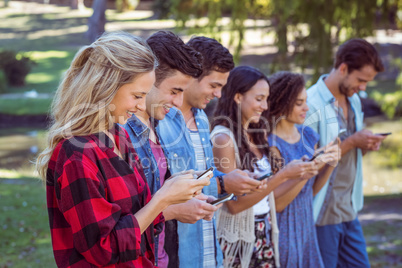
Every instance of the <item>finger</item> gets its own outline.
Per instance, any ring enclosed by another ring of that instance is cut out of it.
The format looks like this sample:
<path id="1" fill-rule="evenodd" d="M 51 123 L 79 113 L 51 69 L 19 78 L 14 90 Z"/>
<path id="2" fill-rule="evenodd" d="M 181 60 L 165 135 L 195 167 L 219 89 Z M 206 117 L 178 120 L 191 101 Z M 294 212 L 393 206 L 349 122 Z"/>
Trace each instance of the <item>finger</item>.
<path id="1" fill-rule="evenodd" d="M 193 197 L 195 197 L 201 194 L 203 192 L 200 190 L 198 190 L 194 192 Z"/>
<path id="2" fill-rule="evenodd" d="M 249 190 L 255 189 L 261 185 L 263 183 L 259 181 L 254 179 L 252 179 L 246 182 L 247 186 L 245 187 L 250 188 L 252 188 Z"/>
<path id="3" fill-rule="evenodd" d="M 193 174 L 196 172 L 194 170 L 190 169 L 191 170 L 187 170 L 176 173 L 177 174 L 183 174 L 181 175 L 189 174 Z"/>
<path id="4" fill-rule="evenodd" d="M 303 155 L 300 160 L 303 161 L 308 161 L 310 159 L 307 155 Z"/>
<path id="5" fill-rule="evenodd" d="M 208 196 L 202 193 L 201 193 L 196 196 L 194 197 L 199 200 L 204 201 L 208 200 Z"/>
<path id="6" fill-rule="evenodd" d="M 216 211 L 217 209 L 217 207 L 208 203 L 203 203 L 202 208 L 203 209 L 205 214 L 210 214 Z"/>

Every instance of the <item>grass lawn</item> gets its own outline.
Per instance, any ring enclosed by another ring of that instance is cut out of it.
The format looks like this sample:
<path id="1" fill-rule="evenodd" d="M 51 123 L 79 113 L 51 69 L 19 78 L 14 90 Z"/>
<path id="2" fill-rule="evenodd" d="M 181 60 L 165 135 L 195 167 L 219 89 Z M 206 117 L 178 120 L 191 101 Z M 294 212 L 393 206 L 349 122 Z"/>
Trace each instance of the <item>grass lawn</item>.
<path id="1" fill-rule="evenodd" d="M 41 182 L 37 179 L 30 178 L 22 180 L 18 179 L 10 180 L 15 183 L 10 184 L 0 180 L 0 209 L 1 213 L 0 224 L 1 231 L 0 236 L 0 267 L 56 267 L 53 257 L 45 198 L 45 192 Z"/>
<path id="2" fill-rule="evenodd" d="M 402 119 L 397 120 L 378 122 L 368 126 L 368 128 L 375 133 L 382 132 L 392 132 L 392 134 L 385 139 L 379 151 L 367 153 L 363 158 L 364 193 L 368 195 L 393 194 L 402 193 Z"/>
<path id="3" fill-rule="evenodd" d="M 12 178 L 10 179 L 0 179 L 0 210 L 1 212 L 0 225 L 2 232 L 0 232 L 0 268 L 11 267 L 36 267 L 40 268 L 45 267 L 56 267 L 53 258 L 45 199 L 45 190 L 41 182 L 34 178 L 18 179 L 18 173 L 7 173 L 0 170 L 0 177 Z M 402 220 L 394 220 L 380 221 L 374 220 L 362 223 L 367 243 L 367 247 L 372 267 L 398 267 L 400 261 L 402 261 Z M 395 208 L 399 208 L 399 213 L 402 200 L 402 195 L 377 196 L 366 197 L 366 205 L 361 214 L 369 213 L 380 214 L 385 210 Z"/>

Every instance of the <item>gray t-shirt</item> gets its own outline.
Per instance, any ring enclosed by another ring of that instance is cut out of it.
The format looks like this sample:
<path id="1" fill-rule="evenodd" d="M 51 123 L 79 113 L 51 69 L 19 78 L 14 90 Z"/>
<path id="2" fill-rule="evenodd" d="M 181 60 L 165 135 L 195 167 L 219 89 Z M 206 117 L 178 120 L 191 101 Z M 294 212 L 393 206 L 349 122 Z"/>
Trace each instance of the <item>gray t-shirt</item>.
<path id="1" fill-rule="evenodd" d="M 327 197 L 325 201 L 327 202 L 326 210 L 321 212 L 322 216 L 317 225 L 322 226 L 324 225 L 337 224 L 354 220 L 356 218 L 356 214 L 353 208 L 351 200 L 354 182 L 356 177 L 357 163 L 357 149 L 355 148 L 344 155 L 339 162 L 336 172 L 332 173 L 327 192 Z M 341 142 L 356 132 L 355 119 L 355 114 L 348 101 L 348 117 L 347 120 L 344 116 L 342 108 L 337 108 L 338 112 L 338 118 L 339 129 L 346 129 L 346 132 L 340 135 Z"/>

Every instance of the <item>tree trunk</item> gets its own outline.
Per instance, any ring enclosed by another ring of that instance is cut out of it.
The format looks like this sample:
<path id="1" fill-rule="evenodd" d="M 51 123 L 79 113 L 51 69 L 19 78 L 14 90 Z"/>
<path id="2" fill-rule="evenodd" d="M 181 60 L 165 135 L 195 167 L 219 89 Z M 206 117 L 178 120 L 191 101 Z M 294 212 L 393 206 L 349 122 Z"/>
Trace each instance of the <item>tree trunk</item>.
<path id="1" fill-rule="evenodd" d="M 105 32 L 106 16 L 105 17 L 106 6 L 107 0 L 94 0 L 92 8 L 93 8 L 93 15 L 89 18 L 88 23 L 88 30 L 86 34 L 86 37 L 92 42 L 96 40 L 99 36 Z"/>
<path id="2" fill-rule="evenodd" d="M 74 9 L 78 9 L 78 0 L 70 0 L 70 8 L 76 10 Z"/>

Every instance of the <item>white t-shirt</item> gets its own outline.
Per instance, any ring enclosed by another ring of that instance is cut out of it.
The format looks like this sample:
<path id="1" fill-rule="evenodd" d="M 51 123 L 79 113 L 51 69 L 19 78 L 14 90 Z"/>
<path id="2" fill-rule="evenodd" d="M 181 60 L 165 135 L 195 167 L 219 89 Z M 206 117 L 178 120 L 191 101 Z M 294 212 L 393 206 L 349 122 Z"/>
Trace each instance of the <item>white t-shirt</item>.
<path id="1" fill-rule="evenodd" d="M 260 176 L 262 176 L 270 172 L 271 172 L 271 166 L 269 162 L 267 157 L 265 155 L 255 163 L 254 172 L 256 174 Z M 253 206 L 254 214 L 255 215 L 259 215 L 266 214 L 270 211 L 268 199 L 268 196 L 267 196 L 263 198 L 263 199 Z"/>

